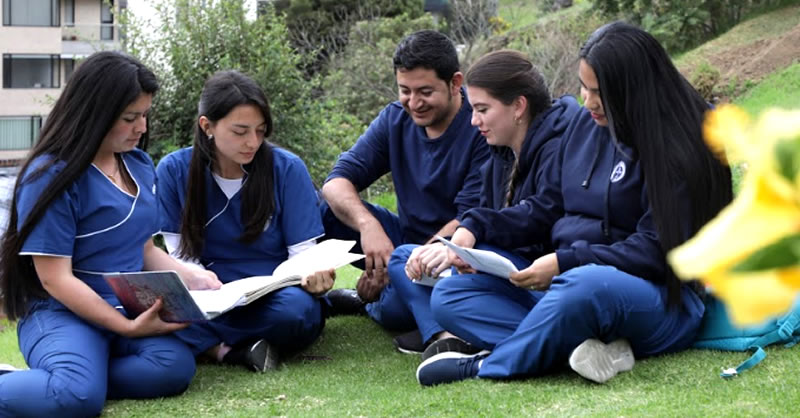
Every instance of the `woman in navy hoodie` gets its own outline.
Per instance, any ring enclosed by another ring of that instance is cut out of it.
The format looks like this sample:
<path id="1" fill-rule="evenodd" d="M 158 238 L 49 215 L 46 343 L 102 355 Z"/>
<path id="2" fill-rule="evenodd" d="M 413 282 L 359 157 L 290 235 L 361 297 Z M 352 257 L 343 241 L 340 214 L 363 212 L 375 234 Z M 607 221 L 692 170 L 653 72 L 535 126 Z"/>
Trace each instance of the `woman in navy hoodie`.
<path id="1" fill-rule="evenodd" d="M 543 174 L 541 167 L 558 152 L 558 140 L 580 108 L 574 98 L 569 96 L 552 100 L 544 79 L 528 58 L 516 51 L 504 50 L 487 54 L 472 65 L 466 75 L 468 97 L 473 109 L 472 124 L 478 128 L 491 147 L 492 156 L 481 169 L 482 173 L 481 207 L 495 210 L 514 205 L 535 192 L 537 183 Z M 413 314 L 419 330 L 395 338 L 395 346 L 402 352 L 421 352 L 434 341 L 441 340 L 434 351 L 426 350 L 422 358 L 432 355 L 438 350 L 480 351 L 447 333 L 434 321 L 430 307 L 431 287 L 411 283 L 423 276 L 435 277 L 450 267 L 446 249 L 441 243 L 422 246 L 406 245 L 397 248 L 392 255 L 388 268 L 389 276 L 399 295 Z M 520 245 L 514 253 L 504 253 L 522 268 L 532 260 L 552 250 L 547 242 L 530 245 Z"/>
<path id="2" fill-rule="evenodd" d="M 546 167 L 546 178 L 537 183 L 537 193 L 519 205 L 499 210 L 479 208 L 466 212 L 452 240 L 468 248 L 481 241 L 509 249 L 528 243 L 549 242 L 556 249 L 506 280 L 483 274 L 457 275 L 438 282 L 430 302 L 435 320 L 445 329 L 492 354 L 441 353 L 426 360 L 417 369 L 417 381 L 426 386 L 476 377 L 498 379 L 542 375 L 567 363 L 582 377 L 600 383 L 633 367 L 634 358 L 678 351 L 691 346 L 704 312 L 700 289 L 678 280 L 665 261 L 665 253 L 690 237 L 732 199 L 730 170 L 715 157 L 702 140 L 701 123 L 708 104 L 677 71 L 661 45 L 645 31 L 618 21 L 596 30 L 580 51 L 579 77 L 585 106 L 562 137 L 559 153 Z"/>

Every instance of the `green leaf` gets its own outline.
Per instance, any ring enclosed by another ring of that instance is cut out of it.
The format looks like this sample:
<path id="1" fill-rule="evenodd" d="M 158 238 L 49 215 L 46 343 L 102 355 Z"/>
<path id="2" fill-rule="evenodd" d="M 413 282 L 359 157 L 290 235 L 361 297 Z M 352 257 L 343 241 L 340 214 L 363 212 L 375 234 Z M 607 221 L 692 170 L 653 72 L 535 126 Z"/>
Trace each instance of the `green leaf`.
<path id="1" fill-rule="evenodd" d="M 732 268 L 733 272 L 747 272 L 783 268 L 797 265 L 800 261 L 800 234 L 795 234 L 783 238 L 778 241 L 758 250 Z"/>
<path id="2" fill-rule="evenodd" d="M 800 170 L 800 137 L 799 137 L 788 140 L 780 141 L 776 144 L 775 150 L 775 154 L 778 165 L 778 170 L 780 174 L 790 182 L 794 182 L 797 175 Z"/>

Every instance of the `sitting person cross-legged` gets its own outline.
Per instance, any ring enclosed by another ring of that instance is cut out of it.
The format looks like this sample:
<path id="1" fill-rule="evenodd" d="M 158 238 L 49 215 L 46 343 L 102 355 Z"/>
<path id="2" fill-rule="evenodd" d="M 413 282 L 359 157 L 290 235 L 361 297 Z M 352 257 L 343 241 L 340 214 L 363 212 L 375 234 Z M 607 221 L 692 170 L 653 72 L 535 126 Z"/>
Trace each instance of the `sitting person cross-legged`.
<path id="1" fill-rule="evenodd" d="M 634 366 L 634 358 L 684 350 L 692 344 L 705 310 L 700 287 L 677 279 L 665 261 L 665 253 L 688 239 L 730 202 L 732 195 L 730 172 L 704 144 L 700 125 L 709 106 L 675 68 L 662 46 L 648 32 L 618 21 L 596 30 L 581 49 L 578 75 L 585 106 L 563 135 L 558 155 L 547 163 L 545 178 L 537 184 L 537 192 L 519 205 L 499 210 L 478 208 L 466 213 L 452 241 L 468 248 L 480 241 L 504 248 L 549 241 L 556 250 L 539 258 L 507 280 L 484 274 L 453 275 L 438 282 L 430 298 L 434 318 L 443 329 L 490 353 L 474 355 L 447 351 L 426 359 L 417 369 L 417 380 L 425 386 L 473 378 L 506 379 L 543 375 L 567 364 L 582 377 L 601 383 Z M 451 259 L 460 269 L 466 266 L 452 254 Z"/>
<path id="2" fill-rule="evenodd" d="M 472 124 L 476 126 L 491 147 L 492 156 L 482 168 L 481 207 L 499 209 L 515 205 L 534 192 L 537 184 L 543 176 L 543 164 L 557 153 L 561 136 L 579 109 L 578 101 L 568 96 L 552 100 L 543 77 L 528 58 L 516 51 L 504 50 L 487 54 L 474 63 L 467 72 L 465 79 L 469 100 L 473 109 Z M 392 255 L 389 265 L 390 279 L 398 294 L 413 314 L 419 329 L 418 333 L 403 334 L 395 338 L 395 346 L 402 352 L 419 352 L 424 350 L 423 360 L 443 350 L 448 351 L 460 346 L 462 351 L 480 351 L 443 330 L 434 319 L 430 307 L 431 287 L 415 284 L 410 280 L 419 280 L 422 276 L 435 277 L 442 273 L 449 273 L 450 266 L 446 247 L 439 242 L 422 246 L 409 244 L 398 247 Z M 530 261 L 552 250 L 547 241 L 517 248 L 507 255 L 520 267 L 529 265 Z"/>

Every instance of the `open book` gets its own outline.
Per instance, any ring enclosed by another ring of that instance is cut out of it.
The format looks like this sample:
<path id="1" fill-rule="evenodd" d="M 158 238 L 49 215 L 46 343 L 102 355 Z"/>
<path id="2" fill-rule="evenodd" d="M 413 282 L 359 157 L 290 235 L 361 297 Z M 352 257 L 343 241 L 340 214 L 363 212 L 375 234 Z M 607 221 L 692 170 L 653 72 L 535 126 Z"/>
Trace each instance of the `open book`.
<path id="1" fill-rule="evenodd" d="M 363 258 L 364 255 L 349 253 L 356 241 L 346 241 L 330 239 L 322 242 L 281 263 L 270 276 L 254 276 L 226 283 L 218 290 L 188 290 L 175 271 L 157 271 L 103 274 L 105 278 L 129 315 L 137 316 L 151 306 L 160 296 L 165 304 L 160 313 L 161 319 L 168 322 L 193 322 L 209 320 L 239 306 L 246 305 L 271 292 L 287 286 L 299 285 L 303 277 L 318 271 L 334 268 L 338 268 Z"/>
<path id="2" fill-rule="evenodd" d="M 505 278 L 509 278 L 512 272 L 518 272 L 516 266 L 508 259 L 496 253 L 489 251 L 477 249 L 461 247 L 440 236 L 436 236 L 436 239 L 441 242 L 454 252 L 460 258 L 476 270 L 482 272 Z"/>

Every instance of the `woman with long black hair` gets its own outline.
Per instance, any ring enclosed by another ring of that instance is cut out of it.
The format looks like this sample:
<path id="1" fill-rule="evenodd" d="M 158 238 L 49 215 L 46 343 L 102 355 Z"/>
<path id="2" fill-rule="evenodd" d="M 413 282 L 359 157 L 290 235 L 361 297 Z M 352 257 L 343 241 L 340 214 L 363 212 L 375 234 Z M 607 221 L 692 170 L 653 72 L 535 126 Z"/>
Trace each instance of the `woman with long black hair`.
<path id="1" fill-rule="evenodd" d="M 299 157 L 267 142 L 274 128 L 267 96 L 253 79 L 237 71 L 220 71 L 208 79 L 201 94 L 193 146 L 170 153 L 158 165 L 158 193 L 161 204 L 161 230 L 170 253 L 181 260 L 196 263 L 199 268 L 214 271 L 223 283 L 251 276 L 270 275 L 281 262 L 316 244 L 316 240 L 324 233 L 315 189 L 305 165 Z M 286 287 L 205 323 L 193 325 L 177 334 L 197 354 L 204 353 L 221 362 L 241 365 L 251 370 L 261 372 L 277 367 L 278 355 L 293 352 L 305 347 L 315 340 L 324 326 L 323 299 L 316 298 L 333 287 L 335 270 L 322 270 L 303 277 L 301 287 Z"/>
<path id="2" fill-rule="evenodd" d="M 146 140 L 147 118 L 158 84 L 153 73 L 132 57 L 118 52 L 100 52 L 89 57 L 77 67 L 53 108 L 37 142 L 20 171 L 11 205 L 9 225 L 3 243 L 0 276 L 4 306 L 10 320 L 18 319 L 19 346 L 30 369 L 0 374 L 0 416 L 94 416 L 100 413 L 107 398 L 152 398 L 178 394 L 186 389 L 195 372 L 195 362 L 188 348 L 174 336 L 159 336 L 184 328 L 184 324 L 169 324 L 159 320 L 160 300 L 133 320 L 115 308 L 120 303 L 102 277 L 103 273 L 175 269 L 190 288 L 217 288 L 221 285 L 214 274 L 184 267 L 152 243 L 152 235 L 158 231 L 154 165 L 148 155 L 135 146 Z"/>
<path id="3" fill-rule="evenodd" d="M 507 281 L 483 274 L 454 276 L 437 283 L 430 302 L 436 321 L 445 329 L 481 349 L 492 350 L 488 356 L 448 352 L 429 358 L 418 367 L 417 378 L 425 386 L 473 377 L 500 379 L 544 374 L 566 363 L 583 377 L 601 383 L 634 366 L 634 358 L 682 350 L 691 345 L 704 312 L 701 289 L 678 280 L 665 261 L 665 253 L 689 238 L 732 199 L 730 172 L 707 147 L 701 136 L 701 122 L 709 106 L 679 73 L 660 44 L 648 33 L 627 23 L 617 22 L 600 27 L 588 40 L 580 51 L 579 78 L 585 106 L 562 138 L 560 154 L 550 162 L 549 173 L 534 195 L 518 206 L 497 211 L 481 208 L 467 212 L 452 241 L 468 248 L 481 241 L 509 249 L 531 242 L 551 242 L 555 251 L 537 259 Z"/>

